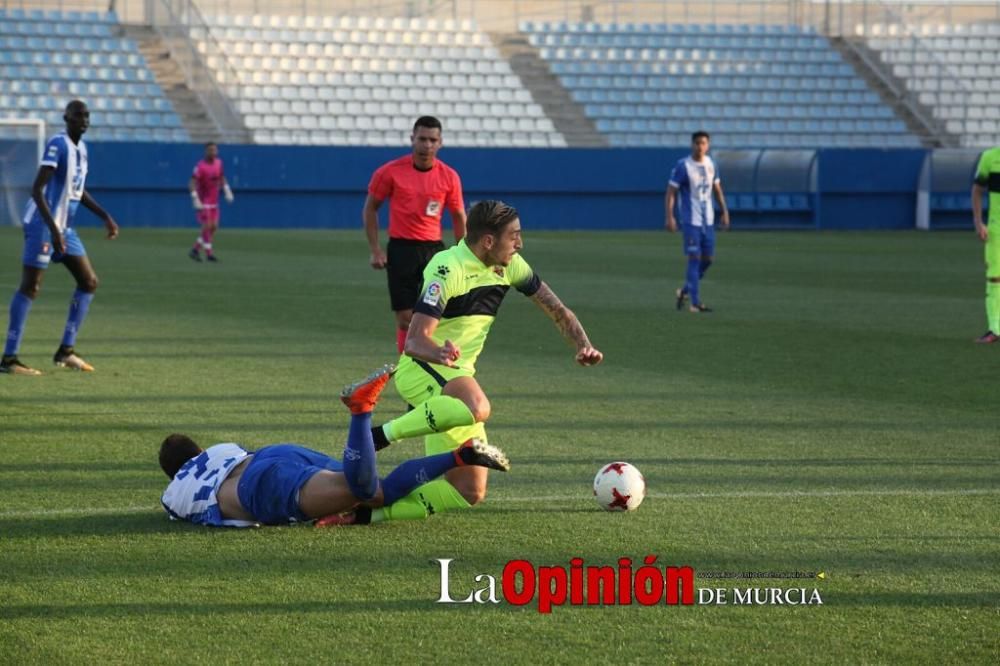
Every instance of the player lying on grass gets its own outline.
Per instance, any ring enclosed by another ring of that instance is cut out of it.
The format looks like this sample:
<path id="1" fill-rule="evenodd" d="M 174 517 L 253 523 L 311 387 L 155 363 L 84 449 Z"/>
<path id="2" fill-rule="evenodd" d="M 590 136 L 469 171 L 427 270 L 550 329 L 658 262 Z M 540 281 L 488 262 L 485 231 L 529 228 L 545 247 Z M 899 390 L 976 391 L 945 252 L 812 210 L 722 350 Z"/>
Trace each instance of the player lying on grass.
<path id="1" fill-rule="evenodd" d="M 457 467 L 476 466 L 506 471 L 510 468 L 506 456 L 498 449 L 479 441 L 469 442 L 449 452 L 404 462 L 383 479 L 377 477 L 374 446 L 370 427 L 371 413 L 394 368 L 388 365 L 362 380 L 345 388 L 341 397 L 352 415 L 342 462 L 316 451 L 292 444 L 279 444 L 251 452 L 233 443 L 218 444 L 202 451 L 188 436 L 173 434 L 161 444 L 159 458 L 161 467 L 171 480 L 160 501 L 172 518 L 205 525 L 243 527 L 304 522 L 349 511 L 359 506 L 378 507 L 390 505 L 416 488 Z"/>
<path id="2" fill-rule="evenodd" d="M 409 326 L 405 346 L 394 380 L 398 392 L 414 409 L 372 432 L 377 450 L 403 438 L 425 436 L 425 455 L 447 452 L 469 440 L 486 441 L 485 423 L 490 415 L 490 402 L 475 378 L 476 363 L 505 294 L 513 287 L 534 301 L 573 346 L 576 362 L 585 367 L 600 364 L 604 355 L 593 347 L 581 323 L 519 254 L 523 246 L 518 210 L 500 201 L 482 201 L 471 207 L 468 216 L 466 238 L 451 248 L 435 255 L 424 272 L 423 287 Z M 448 471 L 444 478 L 428 483 L 392 505 L 371 512 L 364 508 L 353 517 L 357 523 L 423 518 L 432 513 L 467 508 L 486 497 L 487 468 L 466 466 Z"/>

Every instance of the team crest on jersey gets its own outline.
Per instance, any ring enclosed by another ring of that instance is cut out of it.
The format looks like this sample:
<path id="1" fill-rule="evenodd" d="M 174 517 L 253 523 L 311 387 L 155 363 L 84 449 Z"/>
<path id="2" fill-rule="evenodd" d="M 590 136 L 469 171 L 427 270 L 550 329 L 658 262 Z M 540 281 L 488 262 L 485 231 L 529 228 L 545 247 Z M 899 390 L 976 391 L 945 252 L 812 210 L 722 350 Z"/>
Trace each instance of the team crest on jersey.
<path id="1" fill-rule="evenodd" d="M 435 281 L 429 284 L 422 299 L 424 303 L 433 306 L 439 305 L 442 289 L 441 284 Z"/>

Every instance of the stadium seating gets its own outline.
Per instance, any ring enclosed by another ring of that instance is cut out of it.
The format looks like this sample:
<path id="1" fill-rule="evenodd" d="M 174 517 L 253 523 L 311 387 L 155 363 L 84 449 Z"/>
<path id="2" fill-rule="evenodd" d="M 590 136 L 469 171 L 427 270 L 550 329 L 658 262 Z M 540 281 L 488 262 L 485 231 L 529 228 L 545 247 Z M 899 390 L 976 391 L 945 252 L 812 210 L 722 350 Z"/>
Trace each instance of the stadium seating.
<path id="1" fill-rule="evenodd" d="M 867 43 L 905 84 L 921 103 L 932 109 L 935 118 L 944 124 L 947 131 L 962 137 L 962 145 L 968 147 L 993 146 L 1000 142 L 1000 93 L 994 89 L 993 82 L 1000 70 L 996 55 L 1000 39 L 1000 24 L 921 25 L 909 27 L 875 24 L 866 29 L 860 25 L 855 32 L 866 37 Z"/>
<path id="2" fill-rule="evenodd" d="M 827 42 L 825 38 L 793 26 L 763 25 L 537 23 L 525 21 L 519 27 L 598 128 L 616 146 L 687 145 L 692 129 L 709 129 L 716 145 L 730 147 L 803 147 L 834 146 L 883 147 L 920 145 L 916 138 Z"/>
<path id="3" fill-rule="evenodd" d="M 132 40 L 116 37 L 116 15 L 90 12 L 0 9 L 0 117 L 33 117 L 45 120 L 50 133 L 62 128 L 63 107 L 70 98 L 79 97 L 90 105 L 93 125 L 86 136 L 92 140 L 188 141 L 189 136 Z"/>
<path id="4" fill-rule="evenodd" d="M 236 103 L 257 143 L 340 145 L 399 145 L 406 141 L 415 118 L 428 113 L 444 119 L 447 143 L 460 146 L 511 146 L 562 147 L 566 142 L 490 42 L 471 22 L 428 19 L 390 19 L 359 17 L 263 16 L 221 16 L 208 17 L 210 37 L 218 41 L 241 80 L 240 95 Z M 225 66 L 207 53 L 204 34 L 193 34 L 211 69 Z"/>

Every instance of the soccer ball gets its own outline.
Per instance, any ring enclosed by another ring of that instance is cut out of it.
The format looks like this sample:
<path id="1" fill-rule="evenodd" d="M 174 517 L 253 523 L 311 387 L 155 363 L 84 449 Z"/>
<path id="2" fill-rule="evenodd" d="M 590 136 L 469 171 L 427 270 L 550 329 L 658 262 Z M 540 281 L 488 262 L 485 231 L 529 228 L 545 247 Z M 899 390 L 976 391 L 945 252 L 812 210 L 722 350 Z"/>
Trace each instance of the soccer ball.
<path id="1" fill-rule="evenodd" d="M 645 496 L 646 486 L 644 478 L 636 467 L 626 462 L 613 462 L 602 467 L 598 472 L 594 480 L 593 489 L 595 499 L 602 508 L 608 511 L 632 511 L 638 508 Z"/>

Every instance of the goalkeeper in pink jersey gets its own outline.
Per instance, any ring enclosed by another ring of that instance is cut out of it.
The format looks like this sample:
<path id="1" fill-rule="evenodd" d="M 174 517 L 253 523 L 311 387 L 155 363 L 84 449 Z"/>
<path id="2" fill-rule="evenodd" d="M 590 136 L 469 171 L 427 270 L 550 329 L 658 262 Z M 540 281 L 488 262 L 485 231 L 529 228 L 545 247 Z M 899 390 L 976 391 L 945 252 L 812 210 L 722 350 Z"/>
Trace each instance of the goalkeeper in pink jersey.
<path id="1" fill-rule="evenodd" d="M 214 142 L 206 143 L 204 158 L 197 163 L 189 183 L 189 189 L 198 222 L 201 226 L 201 232 L 189 253 L 191 259 L 201 262 L 200 250 L 204 249 L 208 261 L 214 262 L 218 260 L 214 254 L 212 243 L 219 221 L 219 193 L 221 188 L 228 203 L 232 203 L 235 198 L 225 177 L 222 163 L 218 156 L 218 147 Z"/>

